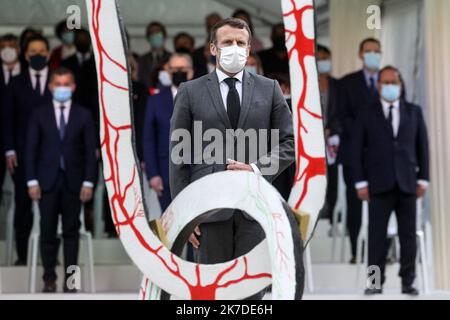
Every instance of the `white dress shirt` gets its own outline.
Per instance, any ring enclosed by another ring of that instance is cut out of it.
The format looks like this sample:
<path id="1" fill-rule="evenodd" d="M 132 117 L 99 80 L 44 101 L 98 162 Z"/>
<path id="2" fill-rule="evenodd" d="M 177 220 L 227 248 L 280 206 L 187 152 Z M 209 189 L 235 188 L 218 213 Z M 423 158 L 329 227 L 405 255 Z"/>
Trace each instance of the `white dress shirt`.
<path id="1" fill-rule="evenodd" d="M 47 83 L 48 69 L 48 67 L 45 67 L 45 68 L 39 71 L 37 71 L 31 68 L 29 68 L 30 76 L 33 90 L 34 89 L 36 88 L 36 75 L 39 74 L 40 74 L 40 83 L 41 95 L 43 95 L 45 91 Z"/>
<path id="2" fill-rule="evenodd" d="M 10 68 L 5 64 L 3 64 L 3 73 L 4 77 L 5 85 L 9 84 L 10 78 Z M 20 62 L 16 62 L 12 68 L 11 71 L 12 69 L 11 75 L 14 77 L 20 74 L 21 68 Z"/>
<path id="3" fill-rule="evenodd" d="M 218 78 L 221 96 L 222 98 L 223 104 L 225 107 L 226 112 L 227 110 L 227 98 L 229 91 L 229 87 L 225 81 L 225 79 L 230 78 L 229 76 L 217 68 L 216 69 L 216 73 Z M 239 96 L 241 106 L 242 104 L 242 83 L 244 71 L 242 70 L 233 77 L 234 78 L 238 80 L 235 82 L 235 86 Z M 256 165 L 255 163 L 250 164 L 255 174 L 262 175 L 261 171 L 259 169 Z"/>
<path id="4" fill-rule="evenodd" d="M 381 98 L 381 102 L 385 118 L 388 119 L 389 117 L 389 110 L 391 106 L 393 106 L 392 113 L 392 126 L 394 134 L 394 138 L 398 136 L 398 134 L 400 123 L 400 101 L 398 100 L 392 103 L 386 101 L 382 99 Z M 369 186 L 369 183 L 366 181 L 360 181 L 355 184 L 355 188 L 357 189 L 361 189 L 365 188 Z M 425 180 L 419 180 L 416 182 L 422 186 L 422 187 L 427 188 L 429 184 L 429 182 Z"/>
<path id="5" fill-rule="evenodd" d="M 60 121 L 61 111 L 61 106 L 64 105 L 64 108 L 65 107 L 63 111 L 66 128 L 69 120 L 70 110 L 71 110 L 72 102 L 71 100 L 67 100 L 69 101 L 63 103 L 53 100 L 54 111 L 56 124 L 58 129 L 59 129 L 61 125 Z M 27 182 L 27 186 L 29 187 L 38 186 L 39 184 L 38 180 L 31 180 Z M 93 188 L 94 184 L 92 182 L 88 181 L 84 181 L 83 183 L 83 187 L 88 187 Z"/>

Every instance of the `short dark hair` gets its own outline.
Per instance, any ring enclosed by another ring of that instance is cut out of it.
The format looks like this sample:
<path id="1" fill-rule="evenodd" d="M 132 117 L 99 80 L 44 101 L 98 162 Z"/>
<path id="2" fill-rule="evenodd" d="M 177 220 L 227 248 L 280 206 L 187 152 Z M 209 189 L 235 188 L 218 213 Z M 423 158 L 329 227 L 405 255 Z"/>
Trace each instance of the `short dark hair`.
<path id="1" fill-rule="evenodd" d="M 246 22 L 248 23 L 249 27 L 253 34 L 254 31 L 253 24 L 252 22 L 250 13 L 244 9 L 240 8 L 237 8 L 232 15 L 233 18 L 237 18 L 240 16 L 245 16 L 246 18 Z"/>
<path id="2" fill-rule="evenodd" d="M 319 44 L 317 46 L 317 51 L 321 51 L 326 53 L 327 54 L 331 56 L 331 50 L 327 47 L 323 45 Z"/>
<path id="3" fill-rule="evenodd" d="M 65 67 L 59 67 L 53 71 L 50 76 L 49 81 L 50 82 L 52 82 L 55 76 L 59 76 L 70 75 L 75 83 L 76 80 L 73 71 Z"/>
<path id="4" fill-rule="evenodd" d="M 227 18 L 215 24 L 211 30 L 210 43 L 214 43 L 214 45 L 217 41 L 217 31 L 224 26 L 228 25 L 228 26 L 239 29 L 246 29 L 249 35 L 249 44 L 250 44 L 252 36 L 252 34 L 250 28 L 246 22 L 241 19 L 235 18 Z"/>
<path id="5" fill-rule="evenodd" d="M 195 45 L 195 40 L 193 36 L 186 32 L 179 32 L 174 38 L 174 46 L 180 38 L 188 38 L 190 41 L 193 48 Z"/>
<path id="6" fill-rule="evenodd" d="M 67 23 L 67 21 L 65 20 L 63 20 L 59 22 L 55 25 L 55 27 L 54 31 L 56 36 L 60 39 L 61 39 L 62 35 L 64 32 L 64 31 L 68 30 Z"/>
<path id="7" fill-rule="evenodd" d="M 167 37 L 167 32 L 165 27 L 161 22 L 157 21 L 152 21 L 147 25 L 146 32 L 146 37 L 148 38 L 150 35 L 150 28 L 155 27 L 159 27 L 162 31 L 165 38 Z"/>
<path id="8" fill-rule="evenodd" d="M 390 65 L 383 67 L 379 72 L 379 79 L 381 79 L 382 74 L 386 71 L 392 71 L 396 72 L 399 76 L 401 82 L 402 81 L 403 83 L 403 79 L 401 73 L 398 68 L 395 67 L 391 65 Z"/>
<path id="9" fill-rule="evenodd" d="M 3 35 L 0 39 L 0 41 L 11 41 L 18 42 L 19 40 L 17 36 L 11 33 L 10 33 Z"/>
<path id="10" fill-rule="evenodd" d="M 48 51 L 49 50 L 50 50 L 49 42 L 47 38 L 39 34 L 36 34 L 27 39 L 27 40 L 25 44 L 24 49 L 25 53 L 27 51 L 30 44 L 31 43 L 36 41 L 43 42 L 46 46 Z"/>
<path id="11" fill-rule="evenodd" d="M 378 39 L 370 37 L 371 38 L 367 38 L 363 40 L 360 44 L 359 48 L 359 52 L 362 52 L 364 49 L 365 44 L 370 42 L 377 43 L 381 48 L 381 43 Z"/>

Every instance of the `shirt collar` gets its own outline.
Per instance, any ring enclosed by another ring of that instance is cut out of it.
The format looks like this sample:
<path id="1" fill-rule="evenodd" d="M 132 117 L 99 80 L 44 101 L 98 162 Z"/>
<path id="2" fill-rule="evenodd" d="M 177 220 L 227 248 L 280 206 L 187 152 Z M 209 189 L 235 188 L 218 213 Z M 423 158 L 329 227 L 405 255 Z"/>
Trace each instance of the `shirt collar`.
<path id="1" fill-rule="evenodd" d="M 20 63 L 18 60 L 14 65 L 12 69 L 12 71 L 13 75 L 16 74 L 20 73 Z M 5 64 L 3 64 L 3 69 L 5 73 L 8 73 L 9 71 L 9 69 L 7 65 Z"/>
<path id="2" fill-rule="evenodd" d="M 393 109 L 398 109 L 400 106 L 400 100 L 398 100 L 392 103 L 386 101 L 382 99 L 381 98 L 381 103 L 383 107 L 384 110 L 389 110 L 390 106 L 392 106 L 395 108 Z"/>
<path id="3" fill-rule="evenodd" d="M 367 85 L 368 84 L 370 84 L 370 79 L 373 78 L 374 80 L 374 85 L 377 86 L 379 73 L 377 72 L 373 74 L 370 74 L 367 69 L 364 68 L 363 70 Z"/>
<path id="4" fill-rule="evenodd" d="M 43 69 L 39 71 L 35 70 L 30 67 L 29 69 L 30 75 L 34 77 L 35 76 L 37 75 L 35 74 L 40 74 L 42 80 L 42 77 L 46 77 L 48 73 L 48 67 L 46 67 Z"/>
<path id="5" fill-rule="evenodd" d="M 219 82 L 220 83 L 224 81 L 226 79 L 230 77 L 222 71 L 217 68 L 216 67 L 216 72 Z M 240 82 L 242 82 L 244 70 L 242 70 L 233 77 L 234 78 L 235 78 Z"/>
<path id="6" fill-rule="evenodd" d="M 63 103 L 59 102 L 60 101 L 53 100 L 53 105 L 56 110 L 60 110 L 60 108 L 63 104 L 65 106 L 65 110 L 69 110 L 70 109 L 72 104 L 72 100 L 71 99 Z"/>

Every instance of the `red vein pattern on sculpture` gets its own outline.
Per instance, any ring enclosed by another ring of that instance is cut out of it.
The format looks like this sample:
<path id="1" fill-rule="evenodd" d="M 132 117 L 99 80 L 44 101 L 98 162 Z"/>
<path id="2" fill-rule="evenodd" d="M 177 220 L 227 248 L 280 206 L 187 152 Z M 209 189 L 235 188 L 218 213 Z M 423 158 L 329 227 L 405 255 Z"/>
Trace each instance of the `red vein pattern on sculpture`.
<path id="1" fill-rule="evenodd" d="M 307 154 L 302 140 L 301 131 L 309 133 L 303 122 L 301 112 L 304 111 L 319 121 L 322 121 L 322 116 L 311 111 L 305 104 L 307 93 L 307 88 L 308 76 L 305 64 L 305 58 L 309 56 L 315 57 L 315 44 L 314 39 L 307 38 L 303 30 L 303 17 L 305 12 L 309 10 L 314 10 L 314 6 L 306 5 L 298 9 L 294 0 L 291 0 L 293 10 L 282 15 L 286 17 L 294 15 L 297 26 L 297 30 L 284 30 L 287 34 L 286 43 L 294 36 L 295 40 L 293 47 L 288 52 L 289 59 L 293 59 L 293 52 L 297 50 L 298 56 L 298 62 L 301 69 L 303 80 L 303 86 L 299 102 L 295 109 L 296 114 L 298 121 L 298 126 L 295 128 L 297 137 L 297 152 L 296 171 L 294 184 L 300 183 L 304 179 L 302 191 L 300 197 L 296 203 L 294 209 L 298 210 L 302 203 L 308 192 L 308 185 L 311 179 L 317 176 L 325 176 L 326 172 L 326 162 L 325 157 L 316 158 Z M 308 161 L 304 169 L 300 170 L 303 161 Z"/>
<path id="2" fill-rule="evenodd" d="M 135 182 L 137 170 L 136 164 L 134 166 L 131 180 L 126 184 L 123 192 L 119 173 L 118 152 L 118 146 L 122 131 L 132 130 L 131 123 L 121 126 L 116 126 L 109 120 L 107 110 L 104 99 L 104 88 L 105 82 L 118 90 L 128 91 L 128 88 L 119 85 L 112 82 L 105 76 L 104 67 L 104 59 L 107 59 L 118 67 L 124 72 L 127 72 L 127 68 L 112 58 L 104 48 L 100 36 L 100 29 L 99 18 L 102 2 L 102 0 L 91 0 L 92 10 L 93 14 L 91 23 L 95 38 L 95 43 L 98 49 L 99 56 L 100 98 L 101 111 L 104 134 L 102 138 L 101 146 L 105 153 L 111 172 L 109 177 L 105 179 L 105 183 L 112 183 L 114 191 L 111 197 L 111 207 L 113 215 L 113 219 L 119 236 L 121 227 L 129 227 L 132 231 L 142 246 L 161 261 L 167 270 L 182 281 L 188 288 L 192 299 L 215 299 L 217 289 L 229 287 L 230 285 L 251 279 L 257 279 L 271 276 L 270 274 L 264 273 L 253 275 L 248 274 L 248 267 L 246 258 L 235 259 L 231 265 L 218 274 L 215 281 L 211 284 L 203 286 L 201 283 L 201 278 L 200 265 L 196 264 L 196 285 L 190 284 L 188 280 L 181 274 L 179 266 L 175 259 L 173 254 L 170 254 L 170 262 L 174 267 L 173 269 L 164 257 L 159 254 L 163 248 L 162 244 L 156 248 L 152 248 L 150 244 L 145 241 L 144 237 L 135 225 L 133 220 L 137 217 L 145 217 L 143 210 L 142 199 L 133 188 L 136 202 L 134 211 L 130 217 L 124 204 L 129 190 Z M 229 281 L 223 284 L 218 284 L 224 277 L 238 266 L 240 259 L 244 264 L 244 273 L 240 278 Z M 118 220 L 118 209 L 125 218 L 123 222 Z M 115 135 L 114 143 L 112 148 L 112 136 Z"/>

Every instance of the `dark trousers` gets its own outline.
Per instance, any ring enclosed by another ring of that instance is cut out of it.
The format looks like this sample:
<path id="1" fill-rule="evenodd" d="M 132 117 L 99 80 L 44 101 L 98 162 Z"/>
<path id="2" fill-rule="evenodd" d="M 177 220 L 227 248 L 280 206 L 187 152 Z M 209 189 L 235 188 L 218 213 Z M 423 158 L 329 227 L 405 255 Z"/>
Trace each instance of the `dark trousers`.
<path id="1" fill-rule="evenodd" d="M 327 183 L 326 198 L 325 203 L 320 216 L 322 218 L 328 218 L 330 221 L 331 225 L 333 221 L 333 214 L 334 208 L 336 204 L 337 199 L 338 183 L 338 164 L 327 165 Z"/>
<path id="2" fill-rule="evenodd" d="M 5 157 L 0 155 L 0 202 L 2 201 L 3 189 L 4 178 L 6 173 L 6 168 Z"/>
<path id="3" fill-rule="evenodd" d="M 351 246 L 351 251 L 352 257 L 356 257 L 357 245 L 357 240 L 361 226 L 362 212 L 361 214 L 362 207 L 362 203 L 359 199 L 355 187 L 355 183 L 352 175 L 352 171 L 350 167 L 344 166 L 343 170 L 346 187 L 347 213 L 347 225 Z"/>
<path id="4" fill-rule="evenodd" d="M 416 196 L 412 194 L 407 194 L 402 192 L 397 188 L 390 192 L 376 195 L 372 195 L 369 204 L 369 240 L 368 244 L 369 252 L 368 260 L 369 266 L 376 265 L 380 267 L 382 278 L 382 283 L 384 283 L 385 277 L 385 269 L 387 250 L 387 231 L 389 219 L 393 211 L 395 211 L 398 225 L 398 232 L 400 243 L 400 266 L 401 264 L 399 275 L 402 279 L 402 286 L 410 286 L 414 282 L 415 276 L 415 265 L 417 249 L 416 236 Z"/>
<path id="5" fill-rule="evenodd" d="M 43 281 L 52 281 L 56 280 L 56 274 L 55 270 L 59 245 L 59 240 L 57 234 L 58 218 L 61 213 L 62 221 L 64 259 L 65 273 L 70 265 L 77 265 L 79 242 L 79 235 L 81 202 L 79 198 L 79 193 L 73 193 L 67 189 L 67 183 L 63 172 L 60 172 L 55 187 L 49 192 L 43 193 L 39 204 L 41 217 L 40 224 L 40 233 L 41 253 L 44 269 Z"/>
<path id="6" fill-rule="evenodd" d="M 213 264 L 225 262 L 239 257 L 249 252 L 265 238 L 265 234 L 258 222 L 245 218 L 241 211 L 236 210 L 232 218 L 225 221 L 206 223 L 200 225 L 201 236 L 199 238 L 200 245 L 198 250 L 194 251 L 196 262 L 204 264 Z M 264 297 L 265 289 L 263 291 L 247 298 L 249 300 L 260 300 Z"/>
<path id="7" fill-rule="evenodd" d="M 28 189 L 24 170 L 24 163 L 19 160 L 24 158 L 18 156 L 19 164 L 15 169 L 14 173 L 12 176 L 14 183 L 15 208 L 14 219 L 14 225 L 16 248 L 18 259 L 21 263 L 27 263 L 28 242 L 33 223 L 33 215 L 32 211 L 31 200 L 28 194 Z"/>

